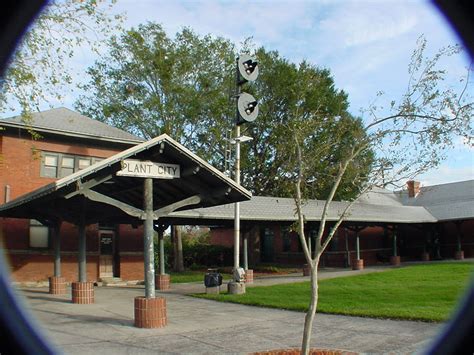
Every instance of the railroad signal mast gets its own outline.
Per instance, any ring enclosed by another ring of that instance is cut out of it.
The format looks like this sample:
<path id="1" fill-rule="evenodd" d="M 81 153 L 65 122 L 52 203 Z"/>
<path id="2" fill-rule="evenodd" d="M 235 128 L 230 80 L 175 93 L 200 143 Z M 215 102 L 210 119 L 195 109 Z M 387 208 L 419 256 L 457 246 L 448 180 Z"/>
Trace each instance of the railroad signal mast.
<path id="1" fill-rule="evenodd" d="M 245 123 L 250 123 L 254 121 L 258 115 L 258 101 L 251 95 L 242 91 L 242 86 L 248 82 L 252 82 L 256 80 L 259 74 L 258 63 L 254 58 L 248 55 L 242 54 L 237 58 L 236 79 L 236 108 L 235 131 L 235 137 L 234 142 L 236 146 L 235 169 L 235 173 L 234 178 L 236 183 L 240 185 L 240 143 L 251 140 L 251 137 L 241 136 L 240 130 L 240 126 Z M 229 293 L 234 294 L 245 293 L 244 273 L 240 265 L 239 257 L 240 253 L 240 203 L 236 202 L 234 210 L 234 258 L 233 281 L 229 283 L 228 289 Z M 244 243 L 244 265 L 246 271 L 248 269 L 247 250 L 247 241 L 245 238 Z"/>

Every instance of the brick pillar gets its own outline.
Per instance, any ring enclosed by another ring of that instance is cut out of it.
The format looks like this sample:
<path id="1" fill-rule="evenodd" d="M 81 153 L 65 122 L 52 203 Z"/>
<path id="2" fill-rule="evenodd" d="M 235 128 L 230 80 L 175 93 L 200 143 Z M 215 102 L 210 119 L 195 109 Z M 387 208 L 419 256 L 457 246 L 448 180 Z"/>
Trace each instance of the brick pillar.
<path id="1" fill-rule="evenodd" d="M 155 277 L 155 286 L 157 290 L 166 290 L 170 289 L 170 275 L 168 274 L 160 275 L 162 274 L 156 274 Z"/>
<path id="2" fill-rule="evenodd" d="M 401 261 L 400 260 L 400 256 L 391 256 L 390 259 L 390 264 L 396 266 L 400 266 Z"/>
<path id="3" fill-rule="evenodd" d="M 310 268 L 308 264 L 304 264 L 303 267 L 303 276 L 310 276 Z"/>
<path id="4" fill-rule="evenodd" d="M 139 297 L 135 297 L 134 304 L 134 315 L 135 319 L 134 326 L 140 328 L 159 328 L 163 327 L 167 325 L 166 302 L 165 298 L 161 297 L 153 298 Z"/>
<path id="5" fill-rule="evenodd" d="M 456 251 L 455 256 L 455 260 L 463 260 L 464 258 L 464 251 L 460 250 L 462 251 Z"/>
<path id="6" fill-rule="evenodd" d="M 354 259 L 352 262 L 352 269 L 355 270 L 360 270 L 364 269 L 364 263 L 363 259 Z"/>
<path id="7" fill-rule="evenodd" d="M 425 262 L 430 260 L 430 254 L 427 252 L 423 252 L 421 258 L 422 261 L 426 261 Z"/>
<path id="8" fill-rule="evenodd" d="M 254 279 L 253 276 L 253 270 L 251 269 L 247 269 L 249 270 L 245 270 L 245 282 L 248 284 L 253 284 Z"/>
<path id="9" fill-rule="evenodd" d="M 94 303 L 94 286 L 93 282 L 72 282 L 72 303 L 81 304 L 90 304 Z"/>
<path id="10" fill-rule="evenodd" d="M 64 277 L 60 277 L 53 276 L 49 277 L 49 293 L 51 294 L 58 295 L 62 295 L 66 294 L 66 282 Z"/>

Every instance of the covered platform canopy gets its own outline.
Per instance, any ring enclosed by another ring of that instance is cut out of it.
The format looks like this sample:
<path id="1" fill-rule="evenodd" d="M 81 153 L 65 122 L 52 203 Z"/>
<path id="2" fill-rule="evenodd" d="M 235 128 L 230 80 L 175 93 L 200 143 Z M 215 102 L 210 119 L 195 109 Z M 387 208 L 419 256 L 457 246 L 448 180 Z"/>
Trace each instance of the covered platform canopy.
<path id="1" fill-rule="evenodd" d="M 155 298 L 155 281 L 153 236 L 155 227 L 160 237 L 160 252 L 163 256 L 163 223 L 156 221 L 174 211 L 182 210 L 194 207 L 208 207 L 251 199 L 251 193 L 165 134 L 135 146 L 100 162 L 29 193 L 0 206 L 0 217 L 36 219 L 52 228 L 55 254 L 54 265 L 54 276 L 50 278 L 50 292 L 55 293 L 54 289 L 65 288 L 54 285 L 63 285 L 65 280 L 61 276 L 59 224 L 64 221 L 76 224 L 79 230 L 78 261 L 78 282 L 72 282 L 72 302 L 77 303 L 94 303 L 93 282 L 87 282 L 86 261 L 86 225 L 100 223 L 138 224 L 143 222 L 144 246 L 145 297 L 135 299 L 135 326 L 140 327 L 160 327 L 166 325 L 166 308 L 163 298 Z M 164 258 L 160 257 L 160 275 L 164 273 Z"/>
<path id="2" fill-rule="evenodd" d="M 165 134 L 124 151 L 85 169 L 70 175 L 20 197 L 0 206 L 0 216 L 4 217 L 36 219 L 46 224 L 58 221 L 64 221 L 76 224 L 81 222 L 85 224 L 102 223 L 136 223 L 143 219 L 143 201 L 144 185 L 141 177 L 119 175 L 124 168 L 124 162 L 129 159 L 164 164 L 162 171 L 167 168 L 166 164 L 179 165 L 179 174 L 153 178 L 153 200 L 154 220 L 173 211 L 199 207 L 208 207 L 251 199 L 251 193 Z M 138 176 L 145 177 L 137 171 Z"/>

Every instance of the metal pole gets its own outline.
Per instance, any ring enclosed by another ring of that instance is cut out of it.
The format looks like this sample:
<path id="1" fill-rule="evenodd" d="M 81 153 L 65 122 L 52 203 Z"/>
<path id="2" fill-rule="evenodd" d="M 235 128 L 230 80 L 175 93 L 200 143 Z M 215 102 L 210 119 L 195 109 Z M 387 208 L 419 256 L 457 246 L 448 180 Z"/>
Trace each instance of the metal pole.
<path id="1" fill-rule="evenodd" d="M 79 224 L 78 229 L 79 227 L 79 244 L 78 257 L 79 271 L 78 269 L 79 277 L 79 282 L 86 282 L 87 280 L 86 263 L 86 233 L 85 224 L 82 217 L 82 219 Z"/>
<path id="2" fill-rule="evenodd" d="M 357 260 L 360 260 L 360 251 L 359 236 L 359 232 L 356 232 L 356 256 Z"/>
<path id="3" fill-rule="evenodd" d="M 159 253 L 160 270 L 159 268 L 160 275 L 165 275 L 165 261 L 164 242 L 164 235 L 163 237 L 164 232 L 163 228 L 159 228 L 158 232 L 159 240 L 159 245 L 160 255 Z"/>
<path id="4" fill-rule="evenodd" d="M 393 237 L 393 256 L 397 256 L 397 236 L 394 230 Z"/>
<path id="5" fill-rule="evenodd" d="M 60 223 L 56 223 L 52 228 L 53 237 L 54 243 L 54 276 L 56 277 L 60 277 L 61 275 L 61 266 L 60 245 Z"/>
<path id="6" fill-rule="evenodd" d="M 240 203 L 236 201 L 235 205 L 234 212 L 234 269 L 239 268 L 240 238 Z M 240 143 L 239 139 L 240 135 L 240 126 L 236 125 L 236 151 L 235 174 L 235 182 L 240 186 Z"/>
<path id="7" fill-rule="evenodd" d="M 244 268 L 247 272 L 248 268 L 248 237 L 247 233 L 245 233 L 243 238 L 243 260 Z"/>
<path id="8" fill-rule="evenodd" d="M 145 178 L 144 183 L 144 189 L 143 198 L 145 218 L 144 225 L 144 259 L 145 281 L 145 298 L 155 298 L 155 282 L 154 257 L 153 234 L 154 231 L 153 226 L 153 182 L 151 178 Z"/>

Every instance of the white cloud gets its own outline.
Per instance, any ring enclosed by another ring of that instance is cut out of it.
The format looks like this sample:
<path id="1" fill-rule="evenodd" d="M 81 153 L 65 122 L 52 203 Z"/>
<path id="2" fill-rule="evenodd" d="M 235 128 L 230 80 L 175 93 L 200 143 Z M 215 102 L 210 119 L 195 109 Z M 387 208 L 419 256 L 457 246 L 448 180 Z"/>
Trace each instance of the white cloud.
<path id="1" fill-rule="evenodd" d="M 426 173 L 416 178 L 417 180 L 421 181 L 424 186 L 428 186 L 446 183 L 470 180 L 474 180 L 474 168 L 471 160 L 471 165 L 463 167 L 453 167 L 446 164 L 441 165 L 439 168 L 431 172 Z"/>

